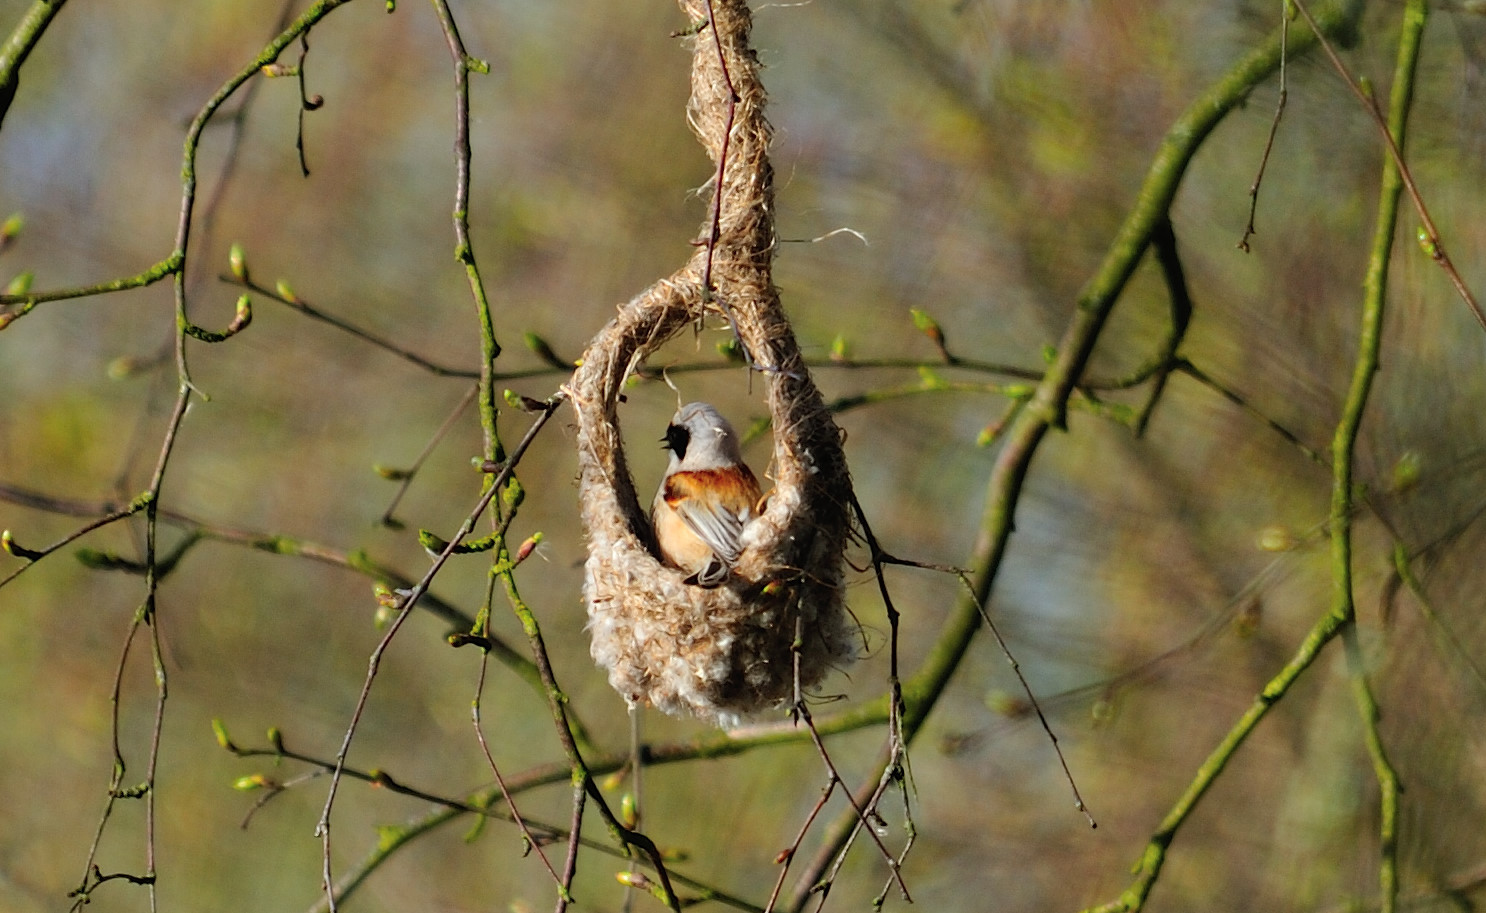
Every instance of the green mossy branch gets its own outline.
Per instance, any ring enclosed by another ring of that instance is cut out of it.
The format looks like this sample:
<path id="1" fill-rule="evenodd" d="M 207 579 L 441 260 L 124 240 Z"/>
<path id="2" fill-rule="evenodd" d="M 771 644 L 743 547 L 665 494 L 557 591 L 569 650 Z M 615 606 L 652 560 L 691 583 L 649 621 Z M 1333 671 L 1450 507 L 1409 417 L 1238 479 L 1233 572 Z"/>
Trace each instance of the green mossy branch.
<path id="1" fill-rule="evenodd" d="M 1380 711 L 1366 675 L 1366 667 L 1355 627 L 1350 524 L 1354 491 L 1352 466 L 1355 443 L 1371 386 L 1378 368 L 1390 263 L 1397 226 L 1399 205 L 1405 183 L 1400 163 L 1390 156 L 1384 160 L 1377 219 L 1364 286 L 1363 322 L 1357 364 L 1333 455 L 1336 460 L 1332 512 L 1334 600 L 1346 607 L 1350 621 L 1343 633 L 1355 699 L 1379 793 L 1379 906 L 1382 913 L 1395 913 L 1398 901 L 1397 847 L 1400 783 L 1379 730 Z M 1426 0 L 1408 0 L 1404 13 L 1391 92 L 1387 127 L 1397 154 L 1401 157 L 1406 145 L 1407 125 L 1428 9 Z M 1337 530 L 1339 511 L 1345 511 L 1345 533 Z"/>
<path id="2" fill-rule="evenodd" d="M 31 52 L 39 42 L 47 27 L 65 4 L 66 0 L 33 0 L 33 2 L 4 43 L 0 45 L 0 124 L 2 124 L 18 89 L 20 69 Z"/>
<path id="3" fill-rule="evenodd" d="M 211 331 L 184 320 L 178 321 L 178 328 L 186 335 L 205 343 L 219 343 L 227 340 L 251 324 L 252 318 L 251 302 L 247 295 L 242 295 L 237 301 L 234 318 L 222 332 Z"/>
<path id="4" fill-rule="evenodd" d="M 1076 310 L 1032 399 L 1015 417 L 987 484 L 987 502 L 970 562 L 973 591 L 957 601 L 924 665 L 903 682 L 903 733 L 909 741 L 918 733 L 968 649 L 1006 553 L 1018 500 L 1037 448 L 1050 429 L 1063 429 L 1069 399 L 1084 371 L 1111 311 L 1167 215 L 1188 165 L 1216 125 L 1279 67 L 1282 55 L 1307 52 L 1317 44 L 1316 34 L 1308 31 L 1292 38 L 1285 49 L 1278 33 L 1240 60 L 1227 74 L 1196 99 L 1169 129 L 1155 156 L 1134 205 L 1098 268 L 1078 296 Z M 1326 7 L 1316 17 L 1319 29 L 1335 35 L 1353 26 L 1361 4 L 1350 2 Z M 818 867 L 837 852 L 856 822 L 844 814 L 833 822 L 816 861 Z M 809 899 L 813 881 L 805 878 L 798 883 L 790 908 L 800 910 Z M 874 782 L 884 770 L 880 767 L 865 779 Z M 1162 859 L 1169 836 L 1158 847 Z"/>
<path id="5" fill-rule="evenodd" d="M 30 292 L 18 295 L 0 295 L 0 305 L 18 305 L 27 310 L 37 304 L 67 299 L 93 296 L 148 286 L 174 274 L 181 268 L 182 256 L 174 254 L 138 274 L 90 285 L 40 292 Z"/>
<path id="6" fill-rule="evenodd" d="M 1355 445 L 1378 363 L 1388 270 L 1402 183 L 1393 160 L 1386 160 L 1376 230 L 1372 244 L 1361 312 L 1361 332 L 1350 386 L 1332 442 L 1332 495 L 1329 523 L 1332 575 L 1332 600 L 1329 609 L 1315 623 L 1291 660 L 1266 686 L 1197 771 L 1192 781 L 1151 837 L 1135 869 L 1136 880 L 1117 900 L 1092 909 L 1091 913 L 1128 913 L 1142 908 L 1163 867 L 1170 843 L 1205 793 L 1272 706 L 1282 699 L 1332 640 L 1355 625 L 1352 540 L 1355 489 L 1353 470 Z M 1349 649 L 1357 702 L 1364 721 L 1367 743 L 1382 792 L 1382 909 L 1391 913 L 1396 903 L 1396 829 L 1398 784 L 1377 732 L 1377 706 L 1361 670 L 1360 653 L 1354 645 Z M 1390 107 L 1390 131 L 1402 147 L 1424 19 L 1423 0 L 1410 0 L 1400 44 Z"/>
<path id="7" fill-rule="evenodd" d="M 1012 526 L 1011 522 L 1021 485 L 1037 447 L 1048 430 L 1062 427 L 1070 398 L 1099 337 L 1105 321 L 1160 225 L 1164 222 L 1186 168 L 1214 126 L 1278 67 L 1282 49 L 1277 35 L 1239 62 L 1229 73 L 1195 101 L 1173 125 L 1162 142 L 1135 203 L 1101 265 L 1079 295 L 1075 314 L 1057 347 L 1057 354 L 1032 400 L 1015 421 L 989 481 L 988 502 L 972 564 L 975 596 L 960 600 L 929 661 L 904 684 L 910 707 L 904 724 L 916 729 L 928 707 L 942 690 L 978 624 L 979 606 L 988 599 Z M 1325 8 L 1317 17 L 1321 29 L 1336 34 L 1351 25 L 1358 11 L 1357 3 Z M 1314 34 L 1291 37 L 1289 54 L 1304 53 L 1316 44 Z"/>
<path id="8" fill-rule="evenodd" d="M 179 273 L 183 269 L 184 257 L 176 253 L 138 274 L 94 284 L 40 292 L 28 292 L 21 294 L 0 294 L 0 306 L 14 306 L 15 309 L 0 316 L 0 330 L 3 330 L 16 320 L 32 311 L 40 303 L 94 296 L 144 287 Z"/>

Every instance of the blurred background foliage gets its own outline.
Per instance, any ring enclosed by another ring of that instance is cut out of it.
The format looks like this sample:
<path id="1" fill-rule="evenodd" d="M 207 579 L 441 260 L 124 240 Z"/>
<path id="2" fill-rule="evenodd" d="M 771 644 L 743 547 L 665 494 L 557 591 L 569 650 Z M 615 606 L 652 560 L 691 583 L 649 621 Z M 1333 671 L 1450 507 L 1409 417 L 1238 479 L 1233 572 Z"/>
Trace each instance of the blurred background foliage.
<path id="1" fill-rule="evenodd" d="M 1145 840 L 1200 763 L 1329 603 L 1328 469 L 1211 389 L 1175 375 L 1141 438 L 1108 416 L 1077 410 L 1034 462 L 990 608 L 1047 711 L 1100 828 L 1077 815 L 1051 749 L 990 638 L 978 638 L 911 754 L 917 839 L 904 876 L 922 910 L 1072 910 L 1116 896 Z M 908 309 L 932 313 L 955 354 L 1037 370 L 1131 202 L 1163 132 L 1199 91 L 1278 25 L 1278 2 L 821 1 L 758 4 L 755 35 L 772 98 L 781 246 L 775 274 L 807 354 L 935 360 Z M 492 65 L 472 83 L 473 240 L 495 307 L 503 373 L 544 367 L 520 342 L 529 331 L 572 359 L 615 307 L 688 257 L 710 168 L 686 127 L 686 23 L 668 2 L 453 3 L 469 51 Z M 1486 599 L 1486 337 L 1412 238 L 1416 217 L 1404 210 L 1378 381 L 1359 447 L 1358 624 L 1387 743 L 1405 785 L 1399 854 L 1403 896 L 1414 909 L 1471 909 L 1486 897 Z M 229 243 L 243 244 L 253 276 L 438 363 L 478 369 L 476 312 L 452 250 L 452 70 L 437 22 L 425 5 L 358 2 L 337 11 L 311 33 L 306 86 L 326 104 L 304 118 L 308 179 L 298 171 L 294 79 L 264 80 L 243 119 L 235 172 L 196 233 L 188 278 L 197 323 L 225 326 L 239 290 L 223 283 Z M 370 579 L 321 563 L 210 540 L 192 549 L 160 586 L 160 623 L 170 681 L 157 801 L 159 892 L 163 909 L 305 910 L 319 898 L 321 780 L 276 799 L 240 828 L 254 797 L 229 788 L 240 775 L 297 771 L 233 757 L 213 741 L 214 716 L 245 746 L 276 725 L 292 748 L 333 757 L 377 639 Z M 415 578 L 428 566 L 415 530 L 452 534 L 478 496 L 479 426 L 471 410 L 434 452 L 396 512 L 406 530 L 377 524 L 396 490 L 372 465 L 407 466 L 469 388 L 467 379 L 443 378 L 259 297 L 252 327 L 224 345 L 190 348 L 197 388 L 163 486 L 163 507 L 221 529 L 272 533 L 368 555 Z M 1261 193 L 1252 253 L 1236 250 L 1277 93 L 1273 79 L 1217 128 L 1193 164 L 1171 214 L 1197 309 L 1181 353 L 1324 458 L 1350 374 L 1382 153 L 1373 126 L 1318 54 L 1291 61 L 1288 105 Z M 168 255 L 178 214 L 183 127 L 226 77 L 255 56 L 274 29 L 271 3 L 138 1 L 68 5 L 33 53 L 0 136 L 0 217 L 22 213 L 25 227 L 0 258 L 0 282 L 28 271 L 42 290 L 130 275 Z M 111 771 L 110 687 L 141 582 L 55 555 L 0 589 L 0 909 L 59 910 L 78 882 Z M 1366 909 L 1377 902 L 1378 800 L 1338 643 L 1248 742 L 1178 837 L 1152 909 Z M 96 503 L 146 488 L 174 392 L 172 292 L 157 287 L 41 306 L 0 336 L 0 524 L 33 548 L 64 536 L 82 521 L 24 504 L 16 490 Z M 938 392 L 889 399 L 839 415 L 860 497 L 885 548 L 920 561 L 963 564 L 975 537 L 994 448 L 977 442 L 1007 407 L 1000 395 Z M 643 825 L 689 875 L 762 904 L 786 847 L 826 781 L 813 750 L 801 745 L 652 770 Z M 1408 159 L 1468 285 L 1486 289 L 1485 16 L 1453 0 L 1435 5 L 1423 53 Z M 469 721 L 478 657 L 445 645 L 446 623 L 419 614 L 392 645 L 350 760 L 452 796 L 488 782 Z M 546 537 L 519 575 L 575 709 L 606 749 L 627 744 L 627 713 L 586 654 L 572 436 L 564 414 L 536 442 L 518 472 L 529 493 L 514 534 Z M 550 879 L 500 822 L 468 845 L 458 822 L 413 842 L 347 903 L 350 910 L 543 909 L 552 901 Z M 539 695 L 494 666 L 483 709 L 497 760 L 507 774 L 562 758 Z M 1167 294 L 1148 261 L 1125 292 L 1088 374 L 1110 378 L 1147 360 L 1167 328 Z M 905 669 L 923 661 L 958 590 L 952 576 L 893 570 Z M 422 815 L 425 804 L 347 782 L 337 805 L 337 868 L 361 858 L 383 825 Z M 672 392 L 642 383 L 622 415 L 640 489 L 656 484 Z M 884 693 L 886 622 L 869 575 L 855 575 L 851 602 L 876 652 L 829 687 L 862 702 Z M 1369 2 L 1345 59 L 1386 97 L 1402 4 Z M 760 384 L 738 369 L 677 375 L 684 397 L 717 402 L 740 426 L 764 414 Z M 142 765 L 155 701 L 146 650 L 131 658 L 117 709 L 126 755 Z M 143 869 L 142 809 L 124 802 L 104 833 L 102 871 Z M 827 398 L 930 384 L 916 370 L 822 367 Z M 486 559 L 470 556 L 446 567 L 433 591 L 473 615 L 485 594 Z M 859 847 L 829 902 L 858 910 L 882 887 L 882 861 Z M 617 861 L 594 854 L 579 866 L 582 909 L 618 910 Z M 207 201 L 235 138 L 225 116 L 207 131 L 200 166 Z M 862 777 L 883 736 L 874 730 L 831 740 L 845 775 Z M 123 522 L 79 544 L 138 558 L 143 526 Z M 523 797 L 525 814 L 565 822 L 570 793 L 563 785 Z M 110 883 L 93 898 L 98 910 L 146 910 L 145 891 Z M 673 362 L 719 361 L 712 329 L 673 347 Z M 689 738 L 699 725 L 647 715 L 647 739 Z M 1394 578 L 1394 547 L 1406 548 L 1427 603 Z M 562 380 L 553 372 L 505 384 L 542 399 Z M 519 645 L 521 628 L 498 602 L 495 630 Z M 0 0 L 0 28 L 11 29 L 30 2 Z M 937 369 L 936 378 L 992 382 L 998 377 Z M 502 433 L 513 443 L 528 419 L 506 415 Z M 761 470 L 770 450 L 760 439 L 746 453 Z M 1139 407 L 1141 389 L 1108 400 Z"/>

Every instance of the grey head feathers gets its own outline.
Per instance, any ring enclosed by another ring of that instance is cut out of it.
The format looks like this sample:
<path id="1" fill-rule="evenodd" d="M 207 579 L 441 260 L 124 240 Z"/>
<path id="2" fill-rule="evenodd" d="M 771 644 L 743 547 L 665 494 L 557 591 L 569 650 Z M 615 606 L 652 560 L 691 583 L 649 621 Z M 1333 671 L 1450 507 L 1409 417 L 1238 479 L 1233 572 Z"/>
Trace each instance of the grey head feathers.
<path id="1" fill-rule="evenodd" d="M 679 469 L 692 471 L 723 468 L 743 462 L 736 433 L 726 419 L 711 404 L 694 402 L 682 406 L 673 417 L 663 440 L 665 447 L 671 451 L 670 471 Z"/>

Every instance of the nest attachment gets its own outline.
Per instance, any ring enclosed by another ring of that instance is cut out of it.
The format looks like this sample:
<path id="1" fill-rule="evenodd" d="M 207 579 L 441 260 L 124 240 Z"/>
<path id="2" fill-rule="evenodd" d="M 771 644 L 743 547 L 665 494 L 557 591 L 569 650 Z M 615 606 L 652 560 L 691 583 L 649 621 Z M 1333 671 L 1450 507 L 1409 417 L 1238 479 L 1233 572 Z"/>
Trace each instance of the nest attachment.
<path id="1" fill-rule="evenodd" d="M 810 377 L 769 276 L 774 245 L 772 175 L 766 153 L 769 136 L 756 60 L 747 45 L 749 13 L 743 0 L 712 0 L 715 36 L 702 0 L 682 0 L 682 8 L 703 25 L 696 35 L 689 121 L 718 167 L 713 190 L 722 196 L 688 265 L 620 307 L 618 315 L 592 340 L 568 388 L 577 418 L 582 513 L 589 541 L 585 588 L 593 656 L 631 706 L 649 704 L 669 714 L 690 713 L 723 726 L 792 700 L 856 656 L 859 634 L 843 603 L 843 555 L 850 531 L 851 485 L 838 430 Z M 767 384 L 774 434 L 774 488 L 764 512 L 744 527 L 741 554 L 730 577 L 712 589 L 684 583 L 684 573 L 658 561 L 649 522 L 626 464 L 616 409 L 626 381 L 652 353 L 682 329 L 708 317 L 727 319 Z"/>

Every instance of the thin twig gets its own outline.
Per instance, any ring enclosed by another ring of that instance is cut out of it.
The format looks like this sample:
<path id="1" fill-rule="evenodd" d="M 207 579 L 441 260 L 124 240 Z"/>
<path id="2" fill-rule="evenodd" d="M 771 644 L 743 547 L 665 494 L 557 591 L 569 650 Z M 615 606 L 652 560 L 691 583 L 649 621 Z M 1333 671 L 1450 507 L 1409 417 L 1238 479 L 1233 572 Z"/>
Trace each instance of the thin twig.
<path id="1" fill-rule="evenodd" d="M 1179 358 L 1174 361 L 1173 369 L 1189 376 L 1204 386 L 1209 388 L 1263 423 L 1271 430 L 1296 448 L 1309 460 L 1319 465 L 1326 465 L 1327 460 L 1321 452 L 1305 443 L 1299 436 L 1253 405 L 1243 396 L 1221 383 L 1186 359 Z"/>
<path id="2" fill-rule="evenodd" d="M 862 830 L 864 822 L 855 812 L 860 808 L 877 808 L 892 778 L 892 747 L 885 744 L 875 768 L 878 777 L 875 783 L 869 781 L 849 797 L 851 807 L 835 825 L 840 831 L 839 837 L 834 834 L 829 835 L 816 857 L 806 869 L 796 887 L 791 906 L 792 910 L 800 910 L 813 894 L 818 897 L 817 912 L 821 909 L 845 862 L 852 845 Z M 889 861 L 890 869 L 896 874 L 897 859 Z M 889 887 L 895 882 L 890 878 Z"/>
<path id="3" fill-rule="evenodd" d="M 399 504 L 426 460 L 455 425 L 459 418 L 474 400 L 479 391 L 479 385 L 472 385 L 430 438 L 411 464 L 407 468 L 398 470 L 396 476 L 400 481 L 399 487 L 378 521 L 382 526 L 401 529 L 402 523 L 393 516 Z"/>
<path id="4" fill-rule="evenodd" d="M 839 784 L 838 780 L 831 778 L 821 793 L 820 797 L 807 815 L 790 846 L 778 854 L 775 861 L 781 866 L 779 874 L 769 898 L 764 908 L 764 913 L 773 913 L 777 901 L 793 860 L 798 853 L 810 828 Z"/>
<path id="5" fill-rule="evenodd" d="M 485 491 L 456 534 L 448 543 L 419 582 L 402 598 L 398 613 L 369 657 L 367 674 L 339 750 L 326 801 L 315 833 L 322 839 L 322 884 L 331 912 L 335 911 L 334 881 L 331 871 L 331 839 L 330 816 L 345 760 L 378 671 L 381 658 L 413 608 L 426 592 L 433 579 L 442 568 L 514 471 L 525 451 L 566 397 L 559 392 L 548 401 L 546 409 L 540 413 L 502 468 L 491 477 Z"/>
<path id="6" fill-rule="evenodd" d="M 542 843 L 535 838 L 515 805 L 513 798 L 495 761 L 484 733 L 481 717 L 481 701 L 483 696 L 487 669 L 487 656 L 482 652 L 476 688 L 476 695 L 472 703 L 472 722 L 480 748 L 513 821 L 517 826 L 528 844 L 536 853 L 556 884 L 563 889 L 559 892 L 565 897 L 567 882 L 557 874 L 542 847 Z M 560 902 L 559 911 L 564 907 Z"/>
<path id="7" fill-rule="evenodd" d="M 1170 327 L 1154 359 L 1158 367 L 1152 376 L 1150 392 L 1135 422 L 1134 433 L 1138 438 L 1143 435 L 1156 406 L 1162 396 L 1171 371 L 1175 369 L 1175 356 L 1185 338 L 1193 313 L 1193 305 L 1177 245 L 1174 229 L 1169 217 L 1159 222 L 1152 234 L 1151 244 L 1167 288 L 1171 321 Z"/>
<path id="8" fill-rule="evenodd" d="M 146 493 L 123 507 L 113 508 L 102 516 L 83 525 L 50 545 L 35 550 L 21 547 L 12 539 L 9 530 L 4 531 L 4 550 L 27 562 L 0 581 L 0 587 L 4 587 L 38 562 L 91 532 L 140 512 L 152 498 Z"/>
<path id="9" fill-rule="evenodd" d="M 315 306 L 283 285 L 272 289 L 252 280 L 250 276 L 239 277 L 229 274 L 223 274 L 218 277 L 223 282 L 245 288 L 260 296 L 280 303 L 306 316 L 336 328 L 397 356 L 435 375 L 448 377 L 477 378 L 480 372 L 440 364 L 417 354 L 396 343 L 375 334 Z"/>
<path id="10" fill-rule="evenodd" d="M 449 797 L 413 786 L 383 770 L 364 770 L 348 765 L 343 768 L 343 776 L 363 782 L 371 786 L 437 806 L 435 812 L 385 833 L 374 854 L 379 862 L 413 839 L 461 815 L 469 815 L 514 823 L 511 809 L 498 806 L 499 796 L 497 790 L 485 790 L 462 799 Z M 305 775 L 278 782 L 255 776 L 247 778 L 252 787 L 270 790 L 270 798 L 318 777 L 332 773 L 336 766 L 334 759 L 318 757 L 290 748 L 277 728 L 270 731 L 270 746 L 266 748 L 240 747 L 227 735 L 226 725 L 214 720 L 220 746 L 238 758 L 270 758 L 276 761 L 287 759 L 308 765 L 313 769 Z M 676 881 L 700 892 L 707 898 L 749 913 L 764 913 L 759 907 L 717 888 L 681 874 L 674 874 Z M 541 844 L 575 838 L 574 830 L 526 817 L 527 827 Z M 519 775 L 506 781 L 513 796 L 559 780 Z M 625 858 L 625 851 L 600 841 L 577 837 L 570 848 L 570 855 L 579 846 L 617 858 Z M 337 896 L 344 899 L 355 885 L 364 881 L 369 868 L 359 866 L 337 885 Z M 573 803 L 577 814 L 581 816 L 583 801 Z M 326 910 L 323 899 L 313 910 Z M 261 807 L 265 800 L 260 799 L 254 807 Z"/>
<path id="11" fill-rule="evenodd" d="M 643 707 L 631 705 L 628 709 L 631 764 L 629 770 L 631 786 L 627 794 L 632 797 L 632 814 L 626 816 L 625 825 L 631 827 L 636 827 L 643 819 L 643 802 L 644 760 L 642 754 L 642 743 L 641 730 Z M 626 882 L 620 913 L 631 913 L 636 892 L 630 883 Z M 638 870 L 638 859 L 631 857 L 628 875 L 632 878 Z"/>
<path id="12" fill-rule="evenodd" d="M 773 746 L 797 745 L 808 741 L 809 733 L 785 720 L 777 724 L 760 725 L 730 732 L 706 732 L 689 741 L 642 746 L 641 754 L 647 766 L 656 766 L 730 757 Z M 399 836 L 363 859 L 337 883 L 337 897 L 344 899 L 346 885 L 358 885 L 414 838 L 462 813 L 467 805 L 479 813 L 500 798 L 498 788 L 489 788 L 469 797 L 456 805 L 454 800 L 409 824 Z M 889 719 L 888 702 L 884 699 L 816 720 L 816 729 L 823 737 L 881 725 Z M 569 762 L 544 764 L 506 778 L 508 791 L 514 796 L 540 787 L 573 781 L 573 768 Z M 595 777 L 624 769 L 634 760 L 627 750 L 585 757 L 585 769 Z M 756 911 L 760 908 L 722 895 L 709 888 L 707 896 L 743 909 Z M 600 848 L 606 853 L 627 857 L 628 849 L 614 850 L 609 844 L 597 843 L 584 838 L 580 841 L 585 848 Z M 328 774 L 334 770 L 333 759 L 322 762 Z M 697 885 L 677 874 L 676 881 L 689 886 Z M 327 909 L 323 896 L 316 910 Z M 348 766 L 346 776 L 357 776 Z"/>
<path id="13" fill-rule="evenodd" d="M 454 141 L 455 181 L 452 219 L 455 236 L 455 257 L 463 266 L 476 308 L 481 347 L 479 410 L 487 460 L 498 462 L 504 459 L 496 425 L 497 406 L 494 385 L 494 365 L 502 350 L 496 338 L 490 303 L 474 251 L 470 234 L 469 205 L 472 164 L 472 154 L 469 136 L 469 75 L 471 71 L 488 72 L 488 64 L 469 56 L 446 0 L 432 0 L 454 67 L 453 85 L 455 100 Z"/>
<path id="14" fill-rule="evenodd" d="M 1255 223 L 1258 195 L 1274 144 L 1287 100 L 1287 77 L 1286 54 L 1290 16 L 1290 0 L 1281 0 L 1281 30 L 1280 34 L 1281 50 L 1278 79 L 1279 85 L 1276 107 L 1257 171 L 1248 193 L 1250 203 L 1247 223 L 1237 248 L 1246 253 L 1250 252 L 1249 238 L 1256 233 Z"/>
<path id="15" fill-rule="evenodd" d="M 1444 271 L 1460 297 L 1467 305 L 1480 326 L 1486 331 L 1486 314 L 1467 286 L 1447 254 L 1443 241 L 1403 156 L 1401 146 L 1389 124 L 1371 96 L 1361 87 L 1342 62 L 1303 0 L 1288 0 L 1297 8 L 1317 36 L 1328 59 L 1367 112 L 1382 136 L 1390 158 L 1421 222 L 1420 239 L 1427 253 Z M 1410 4 L 1405 13 L 1406 19 L 1416 19 L 1421 30 L 1428 11 Z M 1408 86 L 1411 93 L 1413 84 L 1410 79 Z"/>
<path id="16" fill-rule="evenodd" d="M 1021 669 L 1020 665 L 988 613 L 982 604 L 981 617 L 1011 668 L 1051 744 L 1075 800 L 1075 809 L 1084 815 L 1091 829 L 1098 828 L 1097 821 L 1092 815 L 1082 797 L 1054 732 L 1034 692 Z M 960 581 L 967 591 L 973 593 L 973 585 L 967 576 L 961 574 Z"/>
<path id="17" fill-rule="evenodd" d="M 296 149 L 303 178 L 308 178 L 310 174 L 304 140 L 305 114 L 323 107 L 324 101 L 320 95 L 308 95 L 306 85 L 306 64 L 309 51 L 308 32 L 300 34 L 300 54 L 295 70 L 300 98 L 298 111 L 296 137 Z"/>
<path id="18" fill-rule="evenodd" d="M 1469 649 L 1464 646 L 1460 638 L 1446 621 L 1435 609 L 1422 583 L 1414 573 L 1411 566 L 1412 557 L 1401 541 L 1394 546 L 1393 558 L 1396 577 L 1414 598 L 1420 613 L 1429 625 L 1438 631 L 1448 649 L 1448 653 L 1454 656 L 1455 660 L 1463 664 L 1480 691 L 1486 694 L 1486 671 Z M 1478 511 L 1473 519 L 1477 519 L 1484 514 Z"/>
<path id="19" fill-rule="evenodd" d="M 877 816 L 877 801 L 883 792 L 880 782 L 870 801 L 860 804 L 848 788 L 842 790 L 856 818 L 858 830 L 864 829 L 871 837 L 888 866 L 891 873 L 891 879 L 898 887 L 902 898 L 909 903 L 913 901 L 902 877 L 897 857 L 887 848 L 871 819 Z M 845 782 L 825 746 L 820 734 L 815 728 L 807 706 L 802 702 L 793 707 L 793 711 L 803 722 L 811 735 L 811 740 L 828 771 L 832 782 L 838 782 L 845 786 Z"/>

